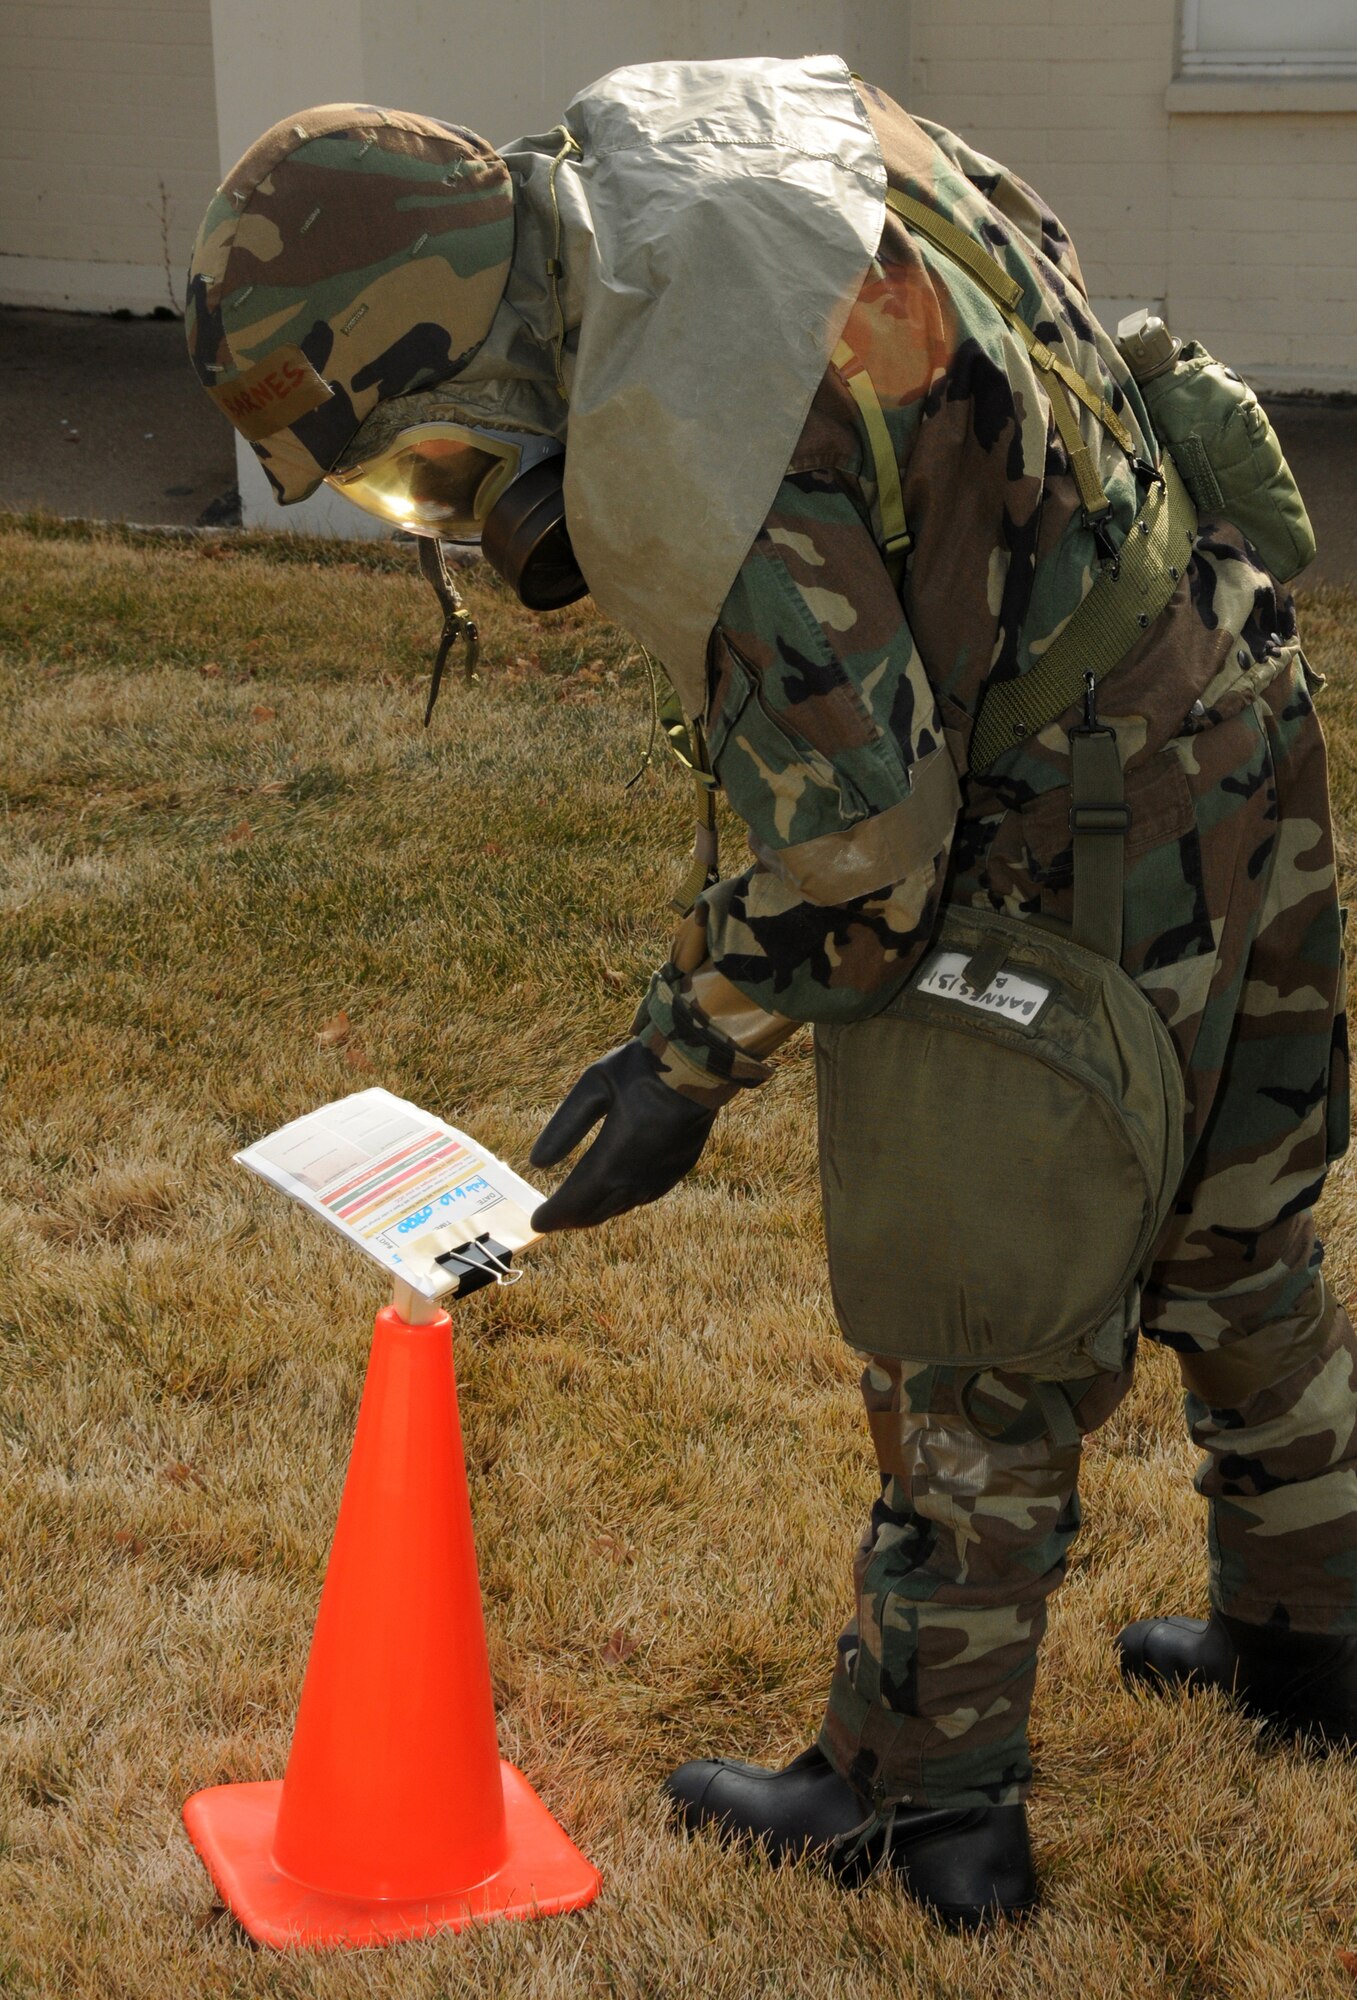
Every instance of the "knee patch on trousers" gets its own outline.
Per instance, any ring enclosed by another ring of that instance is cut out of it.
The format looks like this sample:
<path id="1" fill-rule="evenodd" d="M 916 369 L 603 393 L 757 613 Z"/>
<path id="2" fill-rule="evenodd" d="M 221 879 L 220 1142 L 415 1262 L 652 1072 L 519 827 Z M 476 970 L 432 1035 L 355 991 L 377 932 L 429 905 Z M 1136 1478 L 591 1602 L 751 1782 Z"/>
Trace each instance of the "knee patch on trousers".
<path id="1" fill-rule="evenodd" d="M 1184 1386 L 1212 1408 L 1239 1408 L 1254 1396 L 1320 1356 L 1328 1343 L 1338 1308 L 1327 1292 L 1322 1273 L 1316 1273 L 1313 1285 L 1307 1289 L 1296 1309 L 1241 1339 L 1203 1353 L 1177 1353 Z"/>

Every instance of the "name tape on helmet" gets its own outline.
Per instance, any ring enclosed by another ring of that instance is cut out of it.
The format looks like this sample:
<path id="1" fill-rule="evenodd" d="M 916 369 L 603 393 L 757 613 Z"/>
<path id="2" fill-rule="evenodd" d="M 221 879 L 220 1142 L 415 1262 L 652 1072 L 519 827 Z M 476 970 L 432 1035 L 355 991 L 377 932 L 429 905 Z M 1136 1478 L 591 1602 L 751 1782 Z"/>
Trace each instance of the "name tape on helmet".
<path id="1" fill-rule="evenodd" d="M 276 350 L 232 382 L 210 386 L 207 391 L 239 431 L 252 443 L 282 430 L 332 397 L 334 391 L 324 382 L 300 348 L 286 347 Z"/>
<path id="2" fill-rule="evenodd" d="M 1024 977 L 1007 970 L 997 972 L 983 992 L 978 994 L 966 983 L 963 974 L 968 961 L 965 953 L 949 950 L 937 950 L 924 964 L 914 986 L 917 992 L 937 995 L 1001 1018 L 1007 1018 L 1026 1026 L 1033 1023 L 1052 994 L 1052 988 L 1040 980 Z"/>

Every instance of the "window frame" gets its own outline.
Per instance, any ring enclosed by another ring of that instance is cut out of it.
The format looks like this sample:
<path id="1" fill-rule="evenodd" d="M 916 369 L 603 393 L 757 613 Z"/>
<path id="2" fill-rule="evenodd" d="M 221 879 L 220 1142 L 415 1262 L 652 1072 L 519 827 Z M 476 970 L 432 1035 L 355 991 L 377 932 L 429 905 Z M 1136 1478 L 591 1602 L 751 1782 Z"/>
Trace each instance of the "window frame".
<path id="1" fill-rule="evenodd" d="M 1328 78 L 1357 77 L 1357 42 L 1348 48 L 1303 51 L 1264 47 L 1254 51 L 1223 51 L 1200 47 L 1200 0 L 1182 0 L 1179 46 L 1179 73 L 1184 79 L 1227 78 Z"/>

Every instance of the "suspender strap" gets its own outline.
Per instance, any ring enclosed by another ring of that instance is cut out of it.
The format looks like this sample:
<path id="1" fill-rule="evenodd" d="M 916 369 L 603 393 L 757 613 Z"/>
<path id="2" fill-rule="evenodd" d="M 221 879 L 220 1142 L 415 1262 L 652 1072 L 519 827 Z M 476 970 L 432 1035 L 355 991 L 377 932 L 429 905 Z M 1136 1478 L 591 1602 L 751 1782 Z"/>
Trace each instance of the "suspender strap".
<path id="1" fill-rule="evenodd" d="M 965 231 L 923 203 L 895 189 L 886 190 L 886 204 L 974 278 L 1022 340 L 1036 369 L 1046 378 L 1054 417 L 1078 484 L 1082 506 L 1091 526 L 1106 518 L 1111 507 L 1099 478 L 1095 458 L 1082 438 L 1070 397 L 1083 404 L 1132 460 L 1138 455 L 1134 436 L 1100 392 L 1041 340 L 1016 310 L 1023 296 L 1022 286 Z"/>
<path id="2" fill-rule="evenodd" d="M 1111 503 L 1103 486 L 1095 459 L 1082 435 L 1075 410 L 1066 390 L 1058 380 L 1048 383 L 1048 393 L 1053 417 L 1069 460 L 1078 488 L 1086 525 L 1093 527 L 1106 520 L 1111 512 Z"/>
<path id="3" fill-rule="evenodd" d="M 901 191 L 888 187 L 885 198 L 887 205 L 956 262 L 966 268 L 1005 315 L 1015 313 L 1023 295 L 1022 285 L 1010 276 L 997 261 L 982 249 L 974 237 L 934 209 Z"/>
<path id="4" fill-rule="evenodd" d="M 711 767 L 701 721 L 685 717 L 676 694 L 670 685 L 659 704 L 658 718 L 672 756 L 692 777 L 695 794 L 694 843 L 688 873 L 670 905 L 684 916 L 692 909 L 699 895 L 719 879 L 719 859 L 716 797 L 717 781 Z"/>
<path id="5" fill-rule="evenodd" d="M 866 430 L 873 459 L 877 491 L 877 505 L 885 565 L 898 592 L 901 585 L 905 561 L 913 542 L 906 521 L 899 467 L 877 391 L 866 368 L 845 342 L 840 341 L 832 358 L 856 402 Z"/>
<path id="6" fill-rule="evenodd" d="M 671 906 L 681 915 L 687 915 L 705 889 L 712 887 L 719 878 L 718 839 L 714 783 L 709 773 L 694 770 L 695 808 L 694 844 L 688 873 L 675 896 L 671 900 Z"/>
<path id="7" fill-rule="evenodd" d="M 885 198 L 887 205 L 956 262 L 967 269 L 1022 338 L 1039 370 L 1056 374 L 1132 458 L 1136 455 L 1135 439 L 1100 391 L 1051 351 L 1021 319 L 1017 310 L 1023 295 L 1023 287 L 966 232 L 933 209 L 896 189 L 888 188 Z"/>
<path id="8" fill-rule="evenodd" d="M 1127 456 L 1133 459 L 1138 455 L 1134 436 L 1101 393 L 1042 342 L 1024 323 L 1013 316 L 1011 322 L 1023 338 L 1035 366 L 1044 373 L 1054 375 L 1074 397 L 1078 399 L 1113 437 Z"/>
<path id="9" fill-rule="evenodd" d="M 1111 511 L 1094 456 L 1080 430 L 1074 401 L 1088 409 L 1130 458 L 1138 456 L 1134 437 L 1103 396 L 1038 337 L 1017 312 L 1024 289 L 970 234 L 927 205 L 895 189 L 887 189 L 886 203 L 954 262 L 963 267 L 982 288 L 1006 322 L 1021 338 L 1037 371 L 1045 380 L 1053 416 L 1076 481 L 1086 520 L 1091 527 L 1106 519 Z M 884 560 L 898 590 L 912 542 L 906 523 L 899 469 L 880 401 L 867 370 L 846 342 L 840 341 L 832 358 L 856 402 L 866 431 L 875 468 L 878 509 Z"/>
<path id="10" fill-rule="evenodd" d="M 1006 750 L 1050 724 L 1081 697 L 1085 674 L 1092 672 L 1096 686 L 1114 668 L 1166 606 L 1188 564 L 1197 527 L 1195 509 L 1169 454 L 1164 454 L 1160 482 L 1152 490 L 1111 567 L 1103 570 L 1054 641 L 1024 674 L 991 686 L 980 707 L 970 750 L 970 769 L 983 775 Z"/>
<path id="11" fill-rule="evenodd" d="M 1070 732 L 1071 782 L 1070 826 L 1073 833 L 1074 905 L 1072 934 L 1074 942 L 1119 963 L 1122 948 L 1125 836 L 1131 818 L 1125 801 L 1124 778 L 1113 729 L 1088 723 Z"/>

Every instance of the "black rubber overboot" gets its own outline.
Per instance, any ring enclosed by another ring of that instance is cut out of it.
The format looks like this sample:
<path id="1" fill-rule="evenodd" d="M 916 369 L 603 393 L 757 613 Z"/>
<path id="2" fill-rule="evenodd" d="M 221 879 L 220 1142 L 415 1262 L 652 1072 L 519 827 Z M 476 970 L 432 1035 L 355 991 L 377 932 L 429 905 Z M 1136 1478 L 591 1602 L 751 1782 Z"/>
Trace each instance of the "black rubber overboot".
<path id="1" fill-rule="evenodd" d="M 1295 1633 L 1276 1626 L 1257 1626 L 1213 1612 L 1208 1620 L 1175 1617 L 1137 1621 L 1123 1629 L 1117 1641 L 1123 1679 L 1155 1686 L 1216 1686 L 1233 1695 L 1247 1711 L 1288 1734 L 1310 1736 L 1335 1747 L 1357 1747 L 1357 1638 Z"/>
<path id="2" fill-rule="evenodd" d="M 912 1895 L 948 1926 L 967 1929 L 1000 1915 L 1017 1916 L 1033 1908 L 1038 1894 L 1024 1807 L 896 1808 L 878 1816 L 815 1745 L 781 1771 L 725 1759 L 700 1759 L 683 1765 L 665 1781 L 664 1791 L 688 1829 L 710 1825 L 721 1838 L 754 1840 L 776 1860 L 808 1856 L 828 1868 L 848 1887 L 858 1884 L 885 1860 Z"/>

